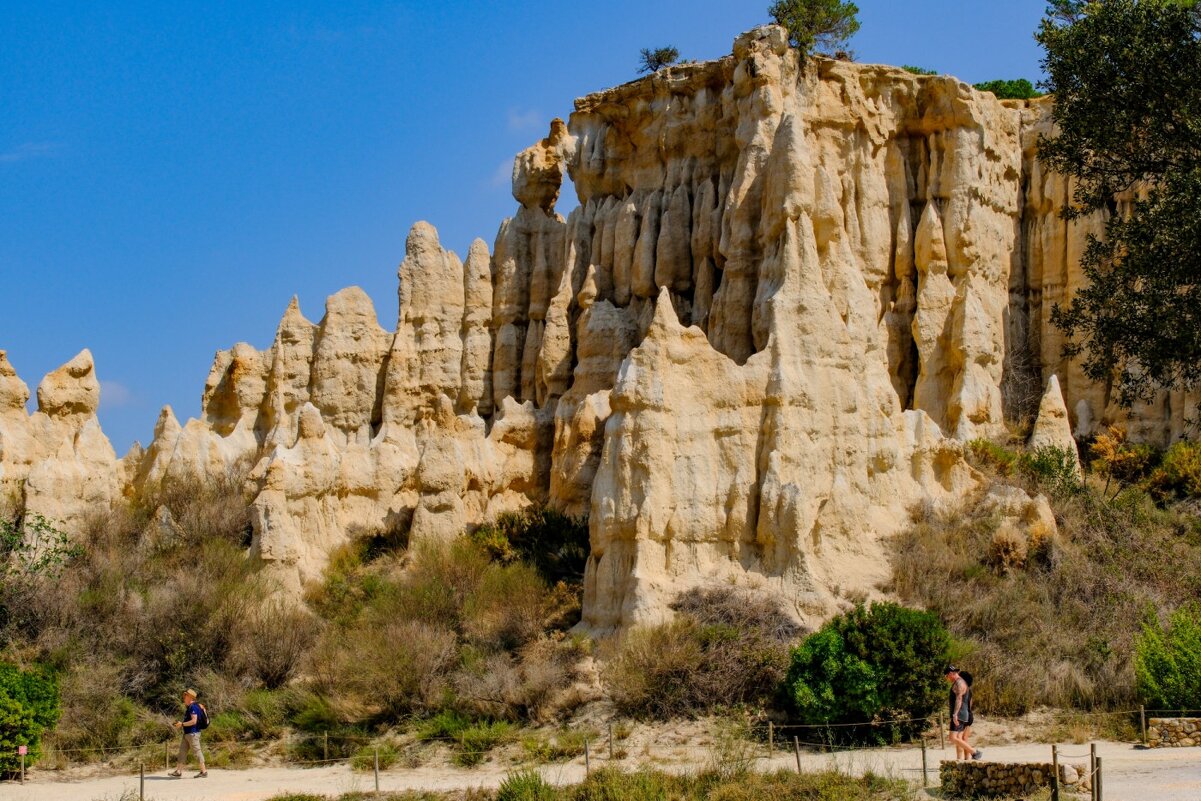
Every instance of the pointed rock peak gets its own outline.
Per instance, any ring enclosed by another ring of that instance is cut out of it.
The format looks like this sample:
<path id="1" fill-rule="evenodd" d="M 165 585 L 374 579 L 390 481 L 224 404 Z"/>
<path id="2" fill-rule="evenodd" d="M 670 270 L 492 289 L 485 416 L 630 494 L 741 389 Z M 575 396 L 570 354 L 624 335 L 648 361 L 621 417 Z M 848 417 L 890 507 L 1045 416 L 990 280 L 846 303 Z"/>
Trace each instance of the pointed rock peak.
<path id="1" fill-rule="evenodd" d="M 94 414 L 99 404 L 100 385 L 95 375 L 92 355 L 89 350 L 85 349 L 64 365 L 46 375 L 37 390 L 39 411 L 51 416 L 84 415 Z"/>
<path id="2" fill-rule="evenodd" d="M 180 432 L 181 427 L 170 405 L 164 405 L 160 412 L 155 425 L 153 440 L 157 441 L 166 436 L 172 436 Z"/>
<path id="3" fill-rule="evenodd" d="M 311 321 L 308 320 L 301 311 L 297 294 L 293 295 L 289 303 L 281 320 L 279 328 L 292 327 L 296 325 L 312 325 Z"/>
<path id="4" fill-rule="evenodd" d="M 320 412 L 312 403 L 306 402 L 300 413 L 298 431 L 300 439 L 322 439 L 325 435 L 325 425 Z"/>
<path id="5" fill-rule="evenodd" d="M 590 308 L 594 303 L 599 293 L 597 278 L 597 266 L 589 263 L 585 277 L 580 290 L 577 296 L 577 302 L 582 309 Z"/>
<path id="6" fill-rule="evenodd" d="M 140 441 L 135 440 L 125 454 L 120 460 L 127 465 L 131 465 L 135 464 L 141 460 L 145 454 L 145 448 L 141 445 Z"/>
<path id="7" fill-rule="evenodd" d="M 486 242 L 481 238 L 477 238 L 472 241 L 468 251 L 468 263 L 479 259 L 490 260 L 490 255 L 489 248 Z"/>
<path id="8" fill-rule="evenodd" d="M 332 317 L 365 317 L 374 322 L 377 320 L 375 310 L 371 300 L 364 290 L 357 286 L 352 286 L 343 289 L 328 298 L 326 304 L 326 323 Z"/>
<path id="9" fill-rule="evenodd" d="M 1067 410 L 1057 376 L 1052 374 L 1048 382 L 1047 388 L 1041 400 L 1037 418 L 1027 444 L 1028 448 L 1033 449 L 1050 446 L 1063 449 L 1069 452 L 1075 461 L 1079 471 L 1079 462 L 1075 441 L 1073 437 Z"/>
<path id="10" fill-rule="evenodd" d="M 19 377 L 7 357 L 6 351 L 0 349 L 0 411 L 16 409 L 23 411 L 29 398 L 29 391 L 27 386 Z"/>
<path id="11" fill-rule="evenodd" d="M 411 228 L 406 241 L 406 259 L 417 257 L 430 253 L 440 253 L 441 249 L 438 232 L 433 225 L 425 221 L 418 221 Z"/>
<path id="12" fill-rule="evenodd" d="M 946 272 L 948 262 L 943 223 L 935 201 L 932 199 L 927 201 L 918 226 L 915 239 L 915 253 L 917 266 L 920 272 Z"/>
<path id="13" fill-rule="evenodd" d="M 647 335 L 647 339 L 658 338 L 675 332 L 681 329 L 677 314 L 674 309 L 668 289 L 664 286 L 660 291 L 656 300 L 653 317 Z"/>

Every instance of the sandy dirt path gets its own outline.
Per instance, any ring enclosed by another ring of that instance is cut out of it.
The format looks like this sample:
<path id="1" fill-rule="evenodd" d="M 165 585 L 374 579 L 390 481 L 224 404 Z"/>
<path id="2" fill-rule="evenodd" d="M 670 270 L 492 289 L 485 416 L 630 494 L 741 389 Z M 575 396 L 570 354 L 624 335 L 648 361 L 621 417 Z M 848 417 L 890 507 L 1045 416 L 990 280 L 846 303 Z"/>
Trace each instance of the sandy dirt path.
<path id="1" fill-rule="evenodd" d="M 170 779 L 161 772 L 146 777 L 146 798 L 155 801 L 263 801 L 286 791 L 332 795 L 373 789 L 373 774 L 353 771 L 346 765 L 315 768 L 264 767 L 241 770 L 212 770 L 207 779 L 193 779 L 190 772 L 182 779 Z M 1105 801 L 1201 801 L 1201 748 L 1140 750 L 1123 743 L 1099 743 L 1097 752 L 1103 757 Z M 137 798 L 138 776 L 83 777 L 76 779 L 50 772 L 35 772 L 24 786 L 13 783 L 0 784 L 0 797 L 6 801 L 113 801 Z M 802 767 L 807 770 L 834 768 L 859 775 L 866 771 L 917 781 L 921 778 L 921 752 L 916 748 L 866 750 L 839 754 L 802 753 Z M 473 770 L 433 767 L 381 771 L 380 786 L 383 791 L 412 789 L 445 790 L 497 786 L 514 767 L 487 763 Z M 986 748 L 985 760 L 1011 762 L 1050 761 L 1050 747 L 1042 744 L 1018 744 Z M 584 778 L 584 764 L 576 761 L 538 768 L 550 782 L 576 783 Z M 705 762 L 694 753 L 692 761 L 661 756 L 651 763 L 664 770 L 679 771 L 701 768 Z M 758 769 L 796 769 L 795 756 L 782 752 L 772 760 L 756 759 Z M 937 784 L 938 761 L 951 756 L 950 750 L 929 750 L 930 782 Z M 1088 746 L 1064 745 L 1060 751 L 1069 754 L 1087 753 Z M 636 754 L 617 763 L 629 769 L 642 760 Z M 608 760 L 594 759 L 593 766 L 604 765 Z M 1070 763 L 1086 761 L 1072 758 Z"/>

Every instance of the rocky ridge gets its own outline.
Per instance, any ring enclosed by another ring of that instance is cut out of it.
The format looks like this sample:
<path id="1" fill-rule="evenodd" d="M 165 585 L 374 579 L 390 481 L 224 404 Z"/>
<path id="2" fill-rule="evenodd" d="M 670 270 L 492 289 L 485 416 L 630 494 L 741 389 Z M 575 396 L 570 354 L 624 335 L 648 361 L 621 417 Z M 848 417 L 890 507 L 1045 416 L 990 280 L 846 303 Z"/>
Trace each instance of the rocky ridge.
<path id="1" fill-rule="evenodd" d="M 92 510 L 169 483 L 243 474 L 254 517 L 253 549 L 291 590 L 319 576 L 330 550 L 354 536 L 386 530 L 407 532 L 411 539 L 447 538 L 502 512 L 541 501 L 590 518 L 592 552 L 587 569 L 583 623 L 597 632 L 661 617 L 677 592 L 705 582 L 740 582 L 778 594 L 802 620 L 824 617 L 854 592 L 871 592 L 888 574 L 882 543 L 915 503 L 960 497 L 977 483 L 962 455 L 964 442 L 1034 414 L 1037 441 L 1067 446 L 1102 422 L 1123 420 L 1135 437 L 1163 444 L 1179 436 L 1199 405 L 1197 396 L 1168 392 L 1127 414 L 1060 352 L 1061 334 L 1049 324 L 1050 309 L 1082 284 L 1076 257 L 1101 218 L 1068 224 L 1057 215 L 1071 189 L 1062 177 L 1044 172 L 1035 157 L 1037 138 L 1050 124 L 1046 102 L 1003 103 L 948 76 L 917 76 L 894 68 L 813 58 L 802 64 L 779 28 L 766 26 L 738 37 L 730 57 L 677 67 L 577 100 L 574 113 L 514 160 L 513 193 L 520 206 L 501 226 L 492 252 L 478 239 L 462 262 L 425 222 L 412 227 L 400 267 L 396 329 L 384 330 L 368 297 L 354 286 L 330 297 L 320 322 L 306 320 L 294 298 L 265 352 L 242 343 L 218 353 L 205 385 L 201 417 L 182 424 L 164 407 L 151 444 L 118 460 L 95 419 L 99 388 L 87 350 L 44 379 L 34 415 L 25 413 L 28 390 L 0 352 L 0 486 L 17 511 L 38 512 L 75 526 Z M 565 219 L 554 210 L 566 176 L 580 203 Z"/>

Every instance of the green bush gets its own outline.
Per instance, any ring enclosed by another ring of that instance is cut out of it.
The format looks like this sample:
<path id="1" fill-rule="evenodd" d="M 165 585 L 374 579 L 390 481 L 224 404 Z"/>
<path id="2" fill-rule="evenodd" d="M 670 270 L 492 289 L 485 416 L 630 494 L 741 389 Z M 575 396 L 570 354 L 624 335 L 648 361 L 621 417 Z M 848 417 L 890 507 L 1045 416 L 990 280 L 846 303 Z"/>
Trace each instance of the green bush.
<path id="1" fill-rule="evenodd" d="M 1022 474 L 1033 481 L 1041 488 L 1055 495 L 1063 496 L 1078 492 L 1082 487 L 1078 464 L 1077 455 L 1074 450 L 1048 445 L 1024 452 L 1018 458 L 1018 467 Z"/>
<path id="2" fill-rule="evenodd" d="M 550 585 L 560 581 L 575 583 L 582 581 L 589 552 L 589 530 L 587 518 L 574 518 L 545 506 L 532 506 L 518 512 L 502 514 L 494 521 L 478 528 L 473 534 L 473 538 L 491 558 L 506 565 L 520 560 L 531 564 Z"/>
<path id="3" fill-rule="evenodd" d="M 986 439 L 973 439 L 968 444 L 969 452 L 978 465 L 989 468 L 1001 476 L 1007 476 L 1011 474 L 1018 463 L 1018 454 L 1003 446 Z"/>
<path id="4" fill-rule="evenodd" d="M 860 24 L 857 17 L 859 10 L 855 3 L 841 0 L 778 0 L 769 7 L 768 12 L 776 22 L 788 31 L 791 45 L 806 54 L 816 47 L 825 50 L 833 50 L 842 47 L 859 30 Z"/>
<path id="5" fill-rule="evenodd" d="M 42 669 L 23 670 L 12 664 L 0 663 L 0 775 L 10 774 L 19 768 L 20 760 L 17 754 L 17 746 L 28 746 L 27 767 L 35 762 L 41 754 L 41 735 L 55 726 L 60 714 L 60 702 L 57 680 Z"/>
<path id="6" fill-rule="evenodd" d="M 1030 99 L 1042 96 L 1042 92 L 1038 91 L 1032 83 L 1026 78 L 1009 80 L 994 80 L 973 84 L 977 90 L 993 93 L 998 99 Z"/>
<path id="7" fill-rule="evenodd" d="M 1201 443 L 1183 442 L 1174 443 L 1165 453 L 1159 465 L 1151 474 L 1148 480 L 1150 490 L 1155 497 L 1165 500 L 1201 497 Z"/>
<path id="8" fill-rule="evenodd" d="M 1135 670 L 1138 693 L 1147 705 L 1160 710 L 1195 709 L 1201 702 L 1201 603 L 1193 602 L 1180 606 L 1171 616 L 1168 628 L 1164 629 L 1153 612 L 1149 614 L 1135 643 Z"/>
<path id="9" fill-rule="evenodd" d="M 887 743 L 909 739 L 927 728 L 927 718 L 938 708 L 945 694 L 941 669 L 950 652 L 950 636 L 936 615 L 890 603 L 876 603 L 869 607 L 861 605 L 833 619 L 791 652 L 791 663 L 783 688 L 784 699 L 802 723 L 836 725 L 829 735 L 836 739 Z"/>
<path id="10" fill-rule="evenodd" d="M 936 71 L 912 65 L 903 65 L 902 69 L 910 73 L 921 76 L 931 76 L 940 74 Z"/>
<path id="11" fill-rule="evenodd" d="M 531 770 L 525 770 L 508 775 L 501 784 L 496 794 L 496 801 L 554 801 L 560 796 L 555 788 L 544 780 L 538 772 Z"/>
<path id="12" fill-rule="evenodd" d="M 388 770 L 400 760 L 401 752 L 393 745 L 385 741 L 373 744 L 363 745 L 357 750 L 351 758 L 351 765 L 354 770 L 370 771 L 375 769 L 377 757 L 379 770 Z"/>

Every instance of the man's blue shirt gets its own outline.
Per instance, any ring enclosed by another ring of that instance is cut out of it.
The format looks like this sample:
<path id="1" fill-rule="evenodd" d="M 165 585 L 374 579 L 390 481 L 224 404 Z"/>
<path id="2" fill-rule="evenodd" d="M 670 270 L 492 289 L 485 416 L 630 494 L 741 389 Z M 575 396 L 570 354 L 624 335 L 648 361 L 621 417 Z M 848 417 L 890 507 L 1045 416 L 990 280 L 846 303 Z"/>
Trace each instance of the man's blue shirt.
<path id="1" fill-rule="evenodd" d="M 198 703 L 194 702 L 188 705 L 184 717 L 185 721 L 195 717 L 195 722 L 191 725 L 184 725 L 183 732 L 187 734 L 200 733 L 199 723 L 201 712 L 200 707 Z"/>

